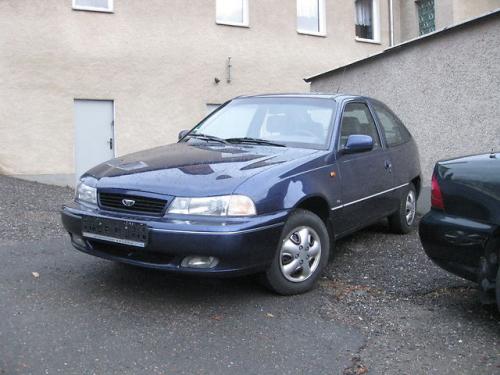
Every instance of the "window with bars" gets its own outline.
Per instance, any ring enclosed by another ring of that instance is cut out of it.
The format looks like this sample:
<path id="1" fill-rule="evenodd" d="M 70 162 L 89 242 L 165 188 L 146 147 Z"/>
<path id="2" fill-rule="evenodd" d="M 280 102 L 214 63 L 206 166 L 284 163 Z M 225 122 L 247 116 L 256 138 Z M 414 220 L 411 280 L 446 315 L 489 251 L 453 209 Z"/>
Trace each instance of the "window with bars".
<path id="1" fill-rule="evenodd" d="M 435 9 L 434 0 L 417 0 L 416 3 L 418 9 L 419 31 L 420 35 L 422 35 L 435 31 Z"/>

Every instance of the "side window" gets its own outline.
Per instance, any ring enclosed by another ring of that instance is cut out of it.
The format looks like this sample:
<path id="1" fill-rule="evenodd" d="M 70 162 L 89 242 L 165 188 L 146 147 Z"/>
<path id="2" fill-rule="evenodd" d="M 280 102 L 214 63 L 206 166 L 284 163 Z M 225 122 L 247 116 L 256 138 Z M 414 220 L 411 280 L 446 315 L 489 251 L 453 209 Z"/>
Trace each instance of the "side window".
<path id="1" fill-rule="evenodd" d="M 387 108 L 385 106 L 378 103 L 373 103 L 373 107 L 383 129 L 388 147 L 393 147 L 407 142 L 411 139 L 411 135 L 398 118 Z"/>
<path id="2" fill-rule="evenodd" d="M 345 146 L 347 140 L 350 135 L 367 135 L 372 137 L 374 145 L 374 149 L 380 148 L 380 140 L 375 123 L 367 105 L 363 103 L 349 103 L 345 106 L 341 124 L 340 145 L 341 148 Z"/>

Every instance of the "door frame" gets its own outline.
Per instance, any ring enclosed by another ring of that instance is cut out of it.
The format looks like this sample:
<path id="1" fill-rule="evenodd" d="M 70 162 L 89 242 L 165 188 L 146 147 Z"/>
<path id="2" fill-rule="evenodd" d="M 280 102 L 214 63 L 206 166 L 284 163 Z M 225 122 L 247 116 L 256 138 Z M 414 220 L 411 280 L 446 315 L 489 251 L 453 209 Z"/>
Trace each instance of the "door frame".
<path id="1" fill-rule="evenodd" d="M 339 105 L 339 115 L 337 118 L 337 123 L 335 129 L 335 135 L 333 141 L 333 152 L 335 155 L 335 159 L 339 169 L 341 179 L 343 178 L 342 173 L 342 163 L 346 156 L 342 154 L 340 143 L 341 138 L 342 122 L 344 115 L 345 109 L 348 104 L 356 103 L 363 104 L 367 107 L 378 135 L 380 143 L 380 149 L 366 152 L 365 155 L 359 155 L 353 154 L 353 156 L 349 157 L 354 159 L 368 157 L 374 152 L 385 153 L 390 157 L 389 151 L 385 141 L 385 138 L 375 113 L 368 99 L 361 97 L 356 97 L 343 100 Z M 355 204 L 358 204 L 367 201 L 380 195 L 390 193 L 393 189 L 392 187 L 393 183 L 391 183 L 391 189 L 373 193 L 345 203 L 344 188 L 342 181 L 341 194 L 341 204 L 331 209 L 333 211 L 337 211 L 342 218 L 346 216 L 345 208 Z M 354 231 L 374 221 L 370 219 L 357 228 L 344 228 L 339 235 L 343 235 Z"/>
<path id="2" fill-rule="evenodd" d="M 73 156 L 74 160 L 73 165 L 73 169 L 75 176 L 75 180 L 79 178 L 76 175 L 77 160 L 76 149 L 76 130 L 74 113 L 75 111 L 75 105 L 76 101 L 104 101 L 112 103 L 112 114 L 111 131 L 112 139 L 113 139 L 112 158 L 116 158 L 117 154 L 116 150 L 117 146 L 116 139 L 116 108 L 115 99 L 98 98 L 78 97 L 73 97 L 73 130 L 74 134 L 73 147 Z"/>

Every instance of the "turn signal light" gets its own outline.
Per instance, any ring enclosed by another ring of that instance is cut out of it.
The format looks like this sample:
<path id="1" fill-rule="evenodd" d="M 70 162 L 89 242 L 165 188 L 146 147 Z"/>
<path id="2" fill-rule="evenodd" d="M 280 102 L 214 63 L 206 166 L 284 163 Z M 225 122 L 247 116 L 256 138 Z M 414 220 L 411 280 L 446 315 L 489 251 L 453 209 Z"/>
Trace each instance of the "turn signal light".
<path id="1" fill-rule="evenodd" d="M 440 210 L 444 210 L 444 204 L 442 194 L 437 178 L 436 174 L 434 173 L 432 177 L 431 188 L 431 204 L 432 208 L 438 209 Z"/>

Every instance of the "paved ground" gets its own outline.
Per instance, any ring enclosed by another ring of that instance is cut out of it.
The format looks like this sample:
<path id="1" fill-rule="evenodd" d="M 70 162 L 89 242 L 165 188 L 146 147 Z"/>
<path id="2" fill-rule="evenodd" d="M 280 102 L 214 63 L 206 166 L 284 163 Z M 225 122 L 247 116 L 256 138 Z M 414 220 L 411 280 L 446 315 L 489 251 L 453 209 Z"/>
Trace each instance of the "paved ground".
<path id="1" fill-rule="evenodd" d="M 500 374 L 500 317 L 494 308 L 481 307 L 474 286 L 435 267 L 424 255 L 415 232 L 405 237 L 389 234 L 384 222 L 337 243 L 336 253 L 318 287 L 312 292 L 302 296 L 280 297 L 270 294 L 250 278 L 231 280 L 212 280 L 176 277 L 162 273 L 119 265 L 78 253 L 71 248 L 58 223 L 58 206 L 73 196 L 70 190 L 31 183 L 0 176 L 0 374 L 178 374 L 234 373 L 253 374 L 403 374 Z"/>

